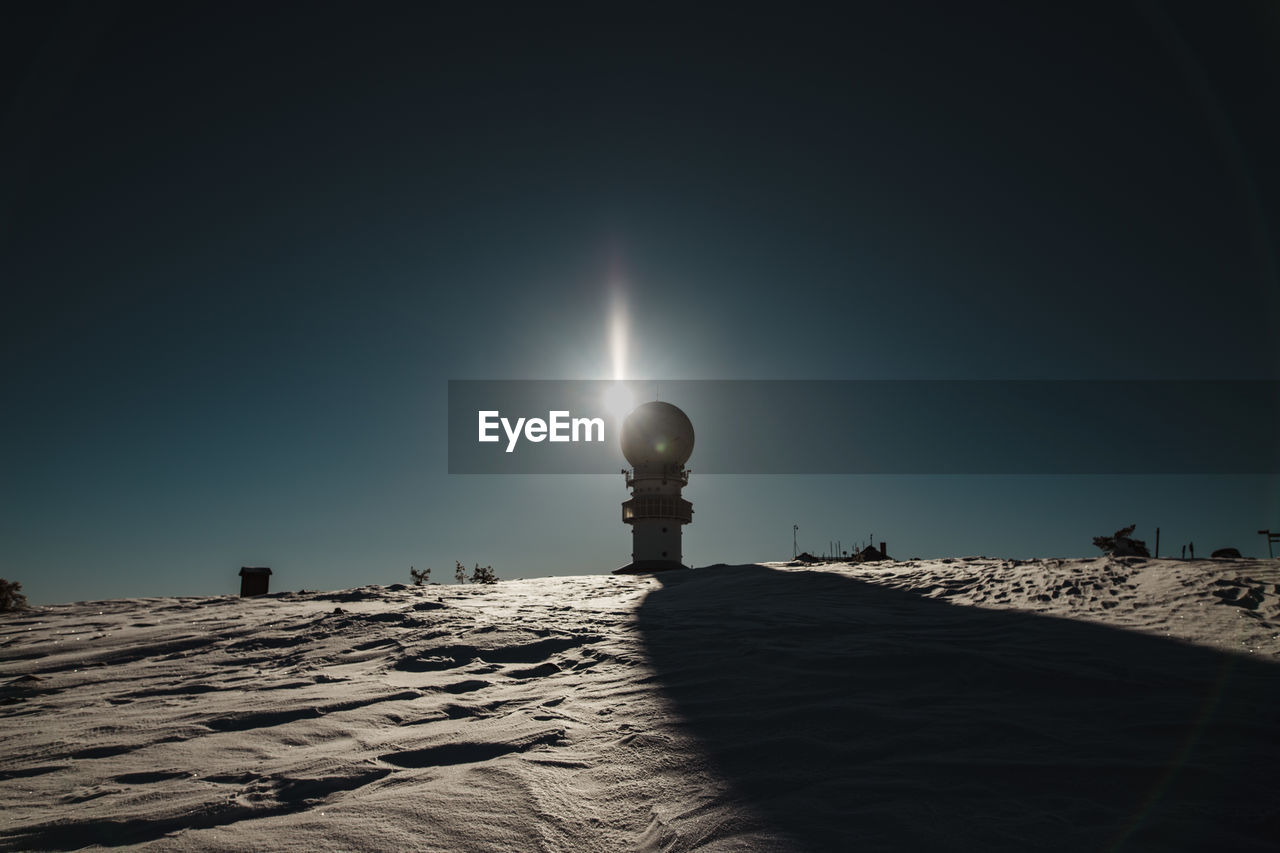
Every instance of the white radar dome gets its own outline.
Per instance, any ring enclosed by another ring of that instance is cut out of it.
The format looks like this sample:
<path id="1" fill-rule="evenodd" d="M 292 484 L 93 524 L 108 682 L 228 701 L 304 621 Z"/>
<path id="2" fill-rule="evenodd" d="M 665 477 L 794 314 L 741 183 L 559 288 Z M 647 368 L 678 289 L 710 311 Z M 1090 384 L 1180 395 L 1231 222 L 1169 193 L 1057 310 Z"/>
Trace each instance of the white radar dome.
<path id="1" fill-rule="evenodd" d="M 671 464 L 683 464 L 690 458 L 694 445 L 694 431 L 691 421 L 681 409 L 669 403 L 652 400 L 639 406 L 624 419 L 620 435 L 621 450 L 629 463 L 634 466 L 650 463 Z"/>

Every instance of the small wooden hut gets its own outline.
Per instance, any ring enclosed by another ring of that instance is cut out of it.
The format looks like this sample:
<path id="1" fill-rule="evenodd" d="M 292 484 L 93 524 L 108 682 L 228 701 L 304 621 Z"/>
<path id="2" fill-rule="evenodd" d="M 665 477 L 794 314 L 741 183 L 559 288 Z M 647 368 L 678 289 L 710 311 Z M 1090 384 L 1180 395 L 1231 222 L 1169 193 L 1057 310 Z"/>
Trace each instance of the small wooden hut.
<path id="1" fill-rule="evenodd" d="M 240 597 L 249 597 L 267 594 L 269 585 L 269 580 L 272 570 L 268 567 L 253 567 L 245 566 L 240 568 L 241 586 Z"/>

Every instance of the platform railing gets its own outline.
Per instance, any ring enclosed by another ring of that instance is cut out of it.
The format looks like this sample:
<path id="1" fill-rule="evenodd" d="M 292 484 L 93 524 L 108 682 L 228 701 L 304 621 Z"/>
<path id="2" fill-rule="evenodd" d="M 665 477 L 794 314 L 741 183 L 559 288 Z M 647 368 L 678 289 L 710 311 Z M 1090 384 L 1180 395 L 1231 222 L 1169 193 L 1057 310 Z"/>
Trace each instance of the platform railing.
<path id="1" fill-rule="evenodd" d="M 691 502 L 679 497 L 667 495 L 639 495 L 622 503 L 622 522 L 629 523 L 644 519 L 671 519 L 683 524 L 691 523 L 693 510 Z"/>
<path id="2" fill-rule="evenodd" d="M 688 485 L 690 471 L 681 465 L 667 465 L 659 469 L 645 472 L 640 476 L 636 476 L 636 468 L 620 470 L 626 480 L 626 488 L 632 488 L 638 482 L 642 481 L 661 480 L 664 484 L 673 482 L 678 483 L 683 487 Z"/>

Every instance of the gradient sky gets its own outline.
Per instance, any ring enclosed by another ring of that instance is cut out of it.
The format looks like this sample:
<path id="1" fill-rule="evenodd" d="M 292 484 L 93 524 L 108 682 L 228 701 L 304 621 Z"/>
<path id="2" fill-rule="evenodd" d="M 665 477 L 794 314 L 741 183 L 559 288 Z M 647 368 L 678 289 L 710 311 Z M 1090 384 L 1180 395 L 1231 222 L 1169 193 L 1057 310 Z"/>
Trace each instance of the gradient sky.
<path id="1" fill-rule="evenodd" d="M 449 580 L 454 560 L 492 564 L 500 578 L 602 572 L 629 561 L 622 478 L 448 476 L 444 406 L 448 379 L 611 378 L 610 312 L 625 305 L 630 379 L 1280 379 L 1280 158 L 1280 13 L 1272 3 L 959 4 L 895 2 L 830 12 L 785 3 L 764 11 L 537 4 L 465 12 L 432 4 L 41 4 L 0 12 L 0 353 L 0 576 L 22 581 L 33 602 L 236 591 L 239 565 L 272 565 L 274 590 L 407 582 L 410 564 Z M 1269 476 L 697 477 L 684 555 L 691 565 L 790 557 L 792 523 L 809 551 L 876 536 L 897 556 L 1088 556 L 1092 537 L 1131 523 L 1169 554 L 1186 542 L 1266 554 L 1258 528 L 1280 529 L 1280 482 Z"/>

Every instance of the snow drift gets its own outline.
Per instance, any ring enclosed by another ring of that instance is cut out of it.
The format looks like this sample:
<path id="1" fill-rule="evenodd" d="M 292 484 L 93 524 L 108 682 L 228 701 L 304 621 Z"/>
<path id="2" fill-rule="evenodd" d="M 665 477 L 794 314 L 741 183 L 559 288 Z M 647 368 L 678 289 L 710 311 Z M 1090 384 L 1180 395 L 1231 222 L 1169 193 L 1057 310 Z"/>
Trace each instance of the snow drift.
<path id="1" fill-rule="evenodd" d="M 1280 561 L 1044 560 L 967 559 L 804 567 L 776 564 L 722 566 L 652 577 L 596 576 L 510 581 L 493 586 L 368 587 L 340 592 L 83 602 L 9 615 L 0 620 L 0 846 L 17 851 L 133 846 L 159 850 L 345 849 L 645 851 L 976 849 L 1272 849 L 1280 827 L 1273 789 L 1280 744 Z"/>

